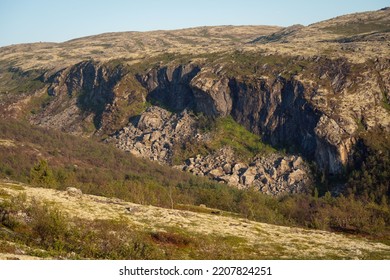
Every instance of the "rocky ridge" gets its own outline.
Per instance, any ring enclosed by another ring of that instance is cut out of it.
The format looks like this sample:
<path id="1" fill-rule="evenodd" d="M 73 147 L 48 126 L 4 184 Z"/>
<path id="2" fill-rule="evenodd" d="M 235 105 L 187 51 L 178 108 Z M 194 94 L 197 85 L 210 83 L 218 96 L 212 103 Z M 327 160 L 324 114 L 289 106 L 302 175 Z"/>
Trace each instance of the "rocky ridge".
<path id="1" fill-rule="evenodd" d="M 143 73 L 134 74 L 131 70 L 122 71 L 120 66 L 115 68 L 94 62 L 85 62 L 59 72 L 49 79 L 49 92 L 53 97 L 51 101 L 41 109 L 40 113 L 30 117 L 33 123 L 52 128 L 60 128 L 66 131 L 79 134 L 86 130 L 93 133 L 111 134 L 126 125 L 128 119 L 140 114 L 146 106 L 145 101 L 178 112 L 185 110 L 193 110 L 214 118 L 229 116 L 253 133 L 261 136 L 264 141 L 275 147 L 286 148 L 299 153 L 311 160 L 315 160 L 319 168 L 331 174 L 340 174 L 349 166 L 354 166 L 353 157 L 361 128 L 369 132 L 377 129 L 390 132 L 390 119 L 386 105 L 388 101 L 389 85 L 389 61 L 385 59 L 370 61 L 361 65 L 352 64 L 343 59 L 333 60 L 323 57 L 306 59 L 277 57 L 266 58 L 253 54 L 235 54 L 235 59 L 254 59 L 260 68 L 257 75 L 249 74 L 231 74 L 230 61 L 223 65 L 214 62 L 160 65 L 147 70 Z M 285 62 L 286 66 L 271 66 L 266 62 L 271 59 L 279 59 Z M 289 67 L 297 71 L 297 65 L 302 65 L 298 72 L 283 75 L 278 71 L 288 71 Z M 359 90 L 364 90 L 365 98 L 361 98 L 363 93 Z M 173 142 L 170 140 L 159 139 L 164 142 Z M 165 153 L 160 159 L 166 157 Z"/>

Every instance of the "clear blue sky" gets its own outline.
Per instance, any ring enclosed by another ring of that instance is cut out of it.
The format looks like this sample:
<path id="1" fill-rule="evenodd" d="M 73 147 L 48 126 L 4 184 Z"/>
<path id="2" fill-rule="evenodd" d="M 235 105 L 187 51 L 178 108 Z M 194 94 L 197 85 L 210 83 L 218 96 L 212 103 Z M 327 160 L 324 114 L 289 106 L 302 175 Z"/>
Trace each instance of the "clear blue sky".
<path id="1" fill-rule="evenodd" d="M 390 5 L 390 1 L 386 0 L 276 0 L 190 0 L 140 0 L 134 1 L 114 0 L 0 0 L 0 46 L 21 43 L 44 41 L 48 42 L 60 42 L 79 37 L 107 32 L 124 31 L 142 31 L 162 29 L 175 29 L 198 26 L 213 25 L 273 25 L 286 26 L 298 23 L 305 25 L 336 16 L 349 13 L 379 9 Z"/>

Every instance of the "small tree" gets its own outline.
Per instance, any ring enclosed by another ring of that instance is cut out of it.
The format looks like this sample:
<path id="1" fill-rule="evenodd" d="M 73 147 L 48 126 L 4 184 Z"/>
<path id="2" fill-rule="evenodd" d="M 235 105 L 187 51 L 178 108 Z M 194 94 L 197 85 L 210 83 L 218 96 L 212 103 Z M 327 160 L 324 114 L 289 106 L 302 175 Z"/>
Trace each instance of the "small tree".
<path id="1" fill-rule="evenodd" d="M 38 186 L 47 187 L 52 187 L 50 188 L 56 187 L 56 181 L 52 171 L 49 167 L 48 162 L 45 160 L 40 160 L 30 171 L 30 183 Z"/>

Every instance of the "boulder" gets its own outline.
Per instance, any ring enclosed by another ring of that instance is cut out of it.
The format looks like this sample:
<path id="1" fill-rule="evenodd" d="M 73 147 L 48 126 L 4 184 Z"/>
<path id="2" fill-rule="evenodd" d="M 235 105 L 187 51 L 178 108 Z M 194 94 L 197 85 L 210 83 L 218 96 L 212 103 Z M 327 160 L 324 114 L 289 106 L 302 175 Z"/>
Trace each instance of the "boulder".
<path id="1" fill-rule="evenodd" d="M 307 177 L 307 173 L 302 170 L 298 169 L 296 170 L 295 170 L 288 175 L 288 184 L 291 185 L 292 185 L 296 183 L 301 181 Z"/>
<path id="2" fill-rule="evenodd" d="M 254 167 L 250 167 L 242 174 L 240 182 L 246 186 L 250 186 L 253 182 L 255 180 L 255 176 L 257 175 L 256 169 Z"/>
<path id="3" fill-rule="evenodd" d="M 300 157 L 298 157 L 293 161 L 293 165 L 294 169 L 298 169 L 303 166 L 304 162 L 302 158 L 303 157 L 298 156 Z"/>
<path id="4" fill-rule="evenodd" d="M 233 168 L 233 174 L 237 174 L 242 173 L 247 166 L 245 164 L 241 163 L 236 163 Z"/>
<path id="5" fill-rule="evenodd" d="M 232 168 L 231 164 L 227 163 L 223 165 L 223 171 L 227 174 L 231 174 L 232 172 Z"/>
<path id="6" fill-rule="evenodd" d="M 290 165 L 288 161 L 286 159 L 282 159 L 280 162 L 279 166 L 277 166 L 278 170 L 278 174 L 282 175 L 283 174 L 290 170 Z"/>
<path id="7" fill-rule="evenodd" d="M 70 187 L 66 188 L 66 191 L 69 196 L 73 196 L 78 197 L 82 196 L 82 191 L 79 189 L 73 187 Z"/>
<path id="8" fill-rule="evenodd" d="M 211 170 L 209 173 L 209 175 L 213 178 L 218 178 L 224 175 L 224 173 L 222 169 L 223 168 L 218 168 Z"/>

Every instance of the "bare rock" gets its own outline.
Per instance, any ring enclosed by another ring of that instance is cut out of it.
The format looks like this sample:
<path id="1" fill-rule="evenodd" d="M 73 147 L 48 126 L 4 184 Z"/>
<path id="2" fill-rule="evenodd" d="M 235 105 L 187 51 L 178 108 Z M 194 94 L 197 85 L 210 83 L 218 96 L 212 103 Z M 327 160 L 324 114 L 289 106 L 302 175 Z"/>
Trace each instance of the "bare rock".
<path id="1" fill-rule="evenodd" d="M 218 178 L 224 175 L 224 173 L 222 169 L 223 168 L 218 168 L 211 170 L 208 174 L 213 178 Z"/>
<path id="2" fill-rule="evenodd" d="M 303 159 L 301 158 L 303 157 L 298 156 L 300 157 L 297 157 L 295 161 L 294 160 L 293 165 L 294 169 L 299 169 L 304 163 Z"/>
<path id="3" fill-rule="evenodd" d="M 247 166 L 243 163 L 236 163 L 233 167 L 233 174 L 238 174 L 244 171 Z"/>
<path id="4" fill-rule="evenodd" d="M 79 189 L 73 187 L 69 187 L 65 189 L 67 190 L 66 191 L 69 196 L 80 197 L 82 196 L 82 191 Z"/>
<path id="5" fill-rule="evenodd" d="M 161 128 L 165 120 L 169 118 L 170 114 L 169 112 L 159 107 L 150 107 L 142 114 L 137 125 L 137 128 L 141 130 L 152 130 Z"/>
<path id="6" fill-rule="evenodd" d="M 257 174 L 256 169 L 252 167 L 250 167 L 242 174 L 240 182 L 244 185 L 249 186 L 252 184 L 255 179 L 255 177 Z"/>
<path id="7" fill-rule="evenodd" d="M 230 163 L 226 163 L 225 165 L 224 163 L 223 170 L 226 174 L 231 174 L 232 172 L 232 167 Z"/>
<path id="8" fill-rule="evenodd" d="M 142 113 L 138 121 L 131 122 L 114 136 L 109 138 L 107 142 L 114 141 L 117 147 L 123 150 L 132 152 L 132 154 L 163 163 L 172 164 L 173 147 L 182 143 L 195 140 L 195 135 L 199 134 L 195 126 L 195 121 L 191 114 L 186 111 L 178 114 L 173 114 L 159 107 L 152 106 Z M 201 137 L 197 137 L 195 141 L 201 141 Z"/>
<path id="9" fill-rule="evenodd" d="M 279 174 L 283 174 L 287 172 L 287 171 L 291 169 L 289 162 L 285 159 L 284 158 L 280 161 L 280 165 L 276 167 L 278 167 Z"/>
<path id="10" fill-rule="evenodd" d="M 307 175 L 305 171 L 298 169 L 296 170 L 295 170 L 288 175 L 288 184 L 291 185 L 297 182 L 299 182 L 303 180 Z"/>

